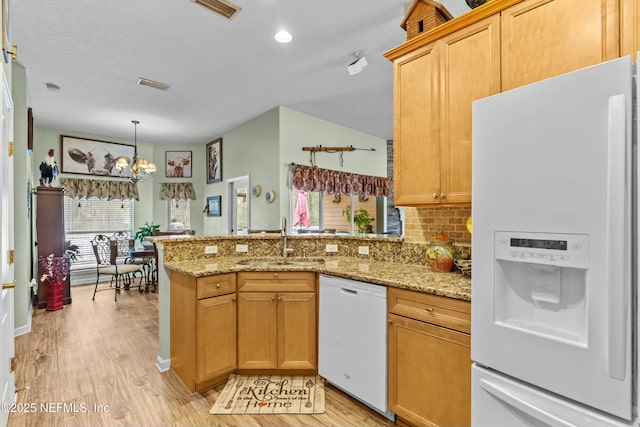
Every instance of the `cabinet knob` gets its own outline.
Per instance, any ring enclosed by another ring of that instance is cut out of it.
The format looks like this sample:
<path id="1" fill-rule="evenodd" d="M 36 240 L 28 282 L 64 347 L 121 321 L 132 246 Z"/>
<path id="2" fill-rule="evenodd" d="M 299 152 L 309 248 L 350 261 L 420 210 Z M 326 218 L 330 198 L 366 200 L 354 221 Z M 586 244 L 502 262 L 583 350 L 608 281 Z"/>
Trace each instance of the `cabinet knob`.
<path id="1" fill-rule="evenodd" d="M 276 279 L 280 278 L 279 277 L 279 274 L 278 273 L 274 273 L 273 277 Z"/>
<path id="2" fill-rule="evenodd" d="M 427 312 L 432 313 L 433 313 L 433 307 L 429 306 L 427 306 L 426 309 Z"/>
<path id="3" fill-rule="evenodd" d="M 278 302 L 282 302 L 283 298 L 280 296 L 277 298 Z"/>
<path id="4" fill-rule="evenodd" d="M 217 287 L 219 289 L 221 286 L 220 282 L 219 284 L 218 282 L 216 285 L 216 289 Z"/>
<path id="5" fill-rule="evenodd" d="M 441 193 L 440 196 L 441 199 L 445 199 L 446 198 L 446 194 L 445 193 Z"/>
<path id="6" fill-rule="evenodd" d="M 394 321 L 390 318 L 388 318 L 388 324 L 392 324 L 393 322 Z"/>
<path id="7" fill-rule="evenodd" d="M 275 302 L 276 301 L 276 297 L 274 295 L 271 299 L 272 302 Z"/>
<path id="8" fill-rule="evenodd" d="M 438 197 L 437 193 L 433 193 L 433 199 L 438 199 Z"/>
<path id="9" fill-rule="evenodd" d="M 231 300 L 231 302 L 235 303 L 236 301 L 236 297 L 232 297 Z"/>

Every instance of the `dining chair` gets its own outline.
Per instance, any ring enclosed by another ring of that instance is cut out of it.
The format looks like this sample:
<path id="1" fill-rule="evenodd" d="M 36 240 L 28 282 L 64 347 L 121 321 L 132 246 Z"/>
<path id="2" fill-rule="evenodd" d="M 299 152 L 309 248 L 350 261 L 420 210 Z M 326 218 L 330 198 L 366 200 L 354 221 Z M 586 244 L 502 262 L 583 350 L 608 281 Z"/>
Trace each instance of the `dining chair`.
<path id="1" fill-rule="evenodd" d="M 138 287 L 142 293 L 142 281 L 143 275 L 142 266 L 137 264 L 128 264 L 123 261 L 128 255 L 128 245 L 123 249 L 119 249 L 118 241 L 103 234 L 97 234 L 91 242 L 97 264 L 96 271 L 96 282 L 93 297 L 94 301 L 101 276 L 110 275 L 110 289 L 115 289 L 115 301 L 117 301 L 117 296 L 121 289 L 125 289 L 130 288 L 135 278 L 136 273 L 140 273 L 140 279 Z"/>

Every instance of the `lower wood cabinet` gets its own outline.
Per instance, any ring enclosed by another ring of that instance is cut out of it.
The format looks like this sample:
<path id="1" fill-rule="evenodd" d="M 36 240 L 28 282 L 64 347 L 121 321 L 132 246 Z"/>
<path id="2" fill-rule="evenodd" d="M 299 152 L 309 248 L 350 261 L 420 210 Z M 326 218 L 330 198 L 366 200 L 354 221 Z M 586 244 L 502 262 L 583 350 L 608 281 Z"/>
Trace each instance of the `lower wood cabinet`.
<path id="1" fill-rule="evenodd" d="M 317 315 L 316 274 L 304 272 L 240 272 L 238 276 L 238 370 L 252 370 L 265 369 L 302 371 L 313 373 L 317 372 Z"/>
<path id="2" fill-rule="evenodd" d="M 170 307 L 170 339 L 171 367 L 192 392 L 203 390 L 211 385 L 225 380 L 236 368 L 237 331 L 236 314 L 236 273 L 215 275 L 199 278 L 171 270 L 170 277 L 171 302 Z"/>
<path id="3" fill-rule="evenodd" d="M 399 289 L 388 289 L 388 326 L 389 406 L 404 423 L 417 426 L 471 426 L 471 402 L 470 309 L 469 302 Z"/>
<path id="4" fill-rule="evenodd" d="M 234 293 L 226 295 L 198 300 L 196 310 L 197 321 L 196 346 L 196 383 L 203 383 L 227 374 L 233 371 L 236 366 L 236 295 Z"/>

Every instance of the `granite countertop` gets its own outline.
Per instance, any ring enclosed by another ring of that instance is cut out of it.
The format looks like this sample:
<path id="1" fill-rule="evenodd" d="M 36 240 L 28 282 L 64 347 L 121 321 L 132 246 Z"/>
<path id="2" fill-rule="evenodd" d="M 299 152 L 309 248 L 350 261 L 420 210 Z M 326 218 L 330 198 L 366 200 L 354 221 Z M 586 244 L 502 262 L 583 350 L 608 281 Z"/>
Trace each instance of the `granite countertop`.
<path id="1" fill-rule="evenodd" d="M 459 272 L 445 273 L 433 272 L 428 266 L 375 261 L 368 258 L 340 257 L 325 257 L 325 263 L 311 266 L 276 265 L 262 266 L 239 265 L 236 263 L 247 258 L 231 257 L 221 257 L 217 258 L 167 262 L 163 265 L 171 270 L 199 277 L 222 273 L 245 271 L 309 271 L 382 285 L 438 295 L 461 300 L 471 301 L 471 281 L 468 276 L 464 276 Z"/>

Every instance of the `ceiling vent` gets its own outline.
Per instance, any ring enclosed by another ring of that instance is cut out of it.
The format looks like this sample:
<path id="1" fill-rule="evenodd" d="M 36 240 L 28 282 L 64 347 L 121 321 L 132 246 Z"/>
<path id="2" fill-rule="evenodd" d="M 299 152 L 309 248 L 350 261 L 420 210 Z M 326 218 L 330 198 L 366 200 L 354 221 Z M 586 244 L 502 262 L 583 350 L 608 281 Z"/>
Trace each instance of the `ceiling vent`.
<path id="1" fill-rule="evenodd" d="M 165 91 L 170 87 L 170 85 L 145 78 L 140 78 L 138 79 L 137 84 L 139 85 L 146 86 Z"/>
<path id="2" fill-rule="evenodd" d="M 240 11 L 240 7 L 228 1 L 224 0 L 194 0 L 195 3 L 199 4 L 228 19 L 232 18 Z"/>

